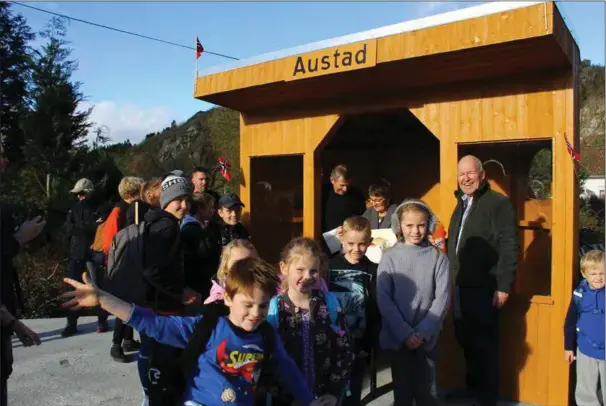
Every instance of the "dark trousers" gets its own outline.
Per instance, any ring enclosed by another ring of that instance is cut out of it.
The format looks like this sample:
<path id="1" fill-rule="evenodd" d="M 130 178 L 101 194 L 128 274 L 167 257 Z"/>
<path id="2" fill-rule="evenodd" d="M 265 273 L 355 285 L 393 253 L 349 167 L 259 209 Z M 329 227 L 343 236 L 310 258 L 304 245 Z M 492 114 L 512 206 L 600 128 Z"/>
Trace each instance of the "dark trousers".
<path id="1" fill-rule="evenodd" d="M 70 258 L 68 262 L 68 277 L 75 280 L 83 283 L 82 274 L 87 271 L 86 266 L 86 259 L 76 259 Z M 76 326 L 79 315 L 78 311 L 69 311 L 67 317 L 67 324 L 71 326 Z M 91 276 L 94 278 L 95 282 L 99 284 L 103 280 L 102 275 L 98 275 L 103 272 L 101 271 L 101 267 L 96 267 L 97 275 Z M 108 317 L 107 313 L 99 309 L 98 322 L 100 324 L 106 321 Z"/>
<path id="2" fill-rule="evenodd" d="M 352 368 L 349 383 L 349 396 L 344 396 L 342 404 L 344 406 L 359 406 L 361 402 L 363 382 L 369 362 L 369 356 L 363 357 L 356 355 Z M 359 355 L 359 349 L 357 353 Z"/>
<path id="3" fill-rule="evenodd" d="M 434 354 L 429 354 L 421 347 L 416 350 L 410 350 L 405 344 L 397 351 L 389 351 L 391 365 L 394 399 L 395 406 L 432 406 L 438 406 L 436 376 L 436 362 Z"/>
<path id="4" fill-rule="evenodd" d="M 114 325 L 114 329 L 112 343 L 115 345 L 121 345 L 123 341 L 132 341 L 134 336 L 133 328 L 123 323 L 120 319 L 116 318 Z"/>
<path id="5" fill-rule="evenodd" d="M 1 359 L 0 368 L 0 406 L 5 406 L 8 404 L 7 397 L 7 382 L 12 372 L 13 361 L 12 344 L 12 332 L 5 328 L 2 328 L 0 332 L 0 355 Z"/>
<path id="6" fill-rule="evenodd" d="M 148 398 L 148 406 L 174 406 L 179 399 L 182 393 L 176 393 L 173 388 L 174 374 L 179 373 L 176 362 L 181 354 L 182 350 L 163 344 L 156 342 L 155 340 L 144 335 L 141 335 L 142 345 L 138 355 L 138 368 L 141 384 L 145 394 Z"/>
<path id="7" fill-rule="evenodd" d="M 106 274 L 105 263 L 105 256 L 103 252 L 95 251 L 90 250 L 90 255 L 91 259 L 95 266 L 95 275 L 93 275 L 94 281 L 100 288 L 103 288 Z M 109 316 L 107 312 L 100 308 L 99 309 L 99 324 L 105 324 Z"/>
<path id="8" fill-rule="evenodd" d="M 499 380 L 499 330 L 498 310 L 492 304 L 495 290 L 482 288 L 461 287 L 457 286 L 455 294 L 455 330 L 456 338 L 463 350 L 466 363 L 466 382 L 468 388 L 477 394 L 482 406 L 495 406 L 498 398 Z"/>

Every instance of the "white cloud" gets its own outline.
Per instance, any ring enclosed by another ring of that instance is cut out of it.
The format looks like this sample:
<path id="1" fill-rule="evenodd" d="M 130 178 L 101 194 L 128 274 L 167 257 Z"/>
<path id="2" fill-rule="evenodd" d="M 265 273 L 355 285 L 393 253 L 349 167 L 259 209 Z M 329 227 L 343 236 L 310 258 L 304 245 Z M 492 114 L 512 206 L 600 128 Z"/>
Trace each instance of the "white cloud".
<path id="1" fill-rule="evenodd" d="M 129 139 L 133 144 L 143 140 L 146 134 L 159 131 L 170 125 L 173 115 L 170 111 L 160 106 L 152 107 L 143 107 L 130 103 L 117 103 L 113 101 L 102 101 L 94 103 L 81 103 L 79 110 L 84 110 L 90 107 L 94 107 L 90 116 L 90 121 L 94 123 L 93 128 L 100 126 L 105 126 L 111 143 L 122 142 Z"/>

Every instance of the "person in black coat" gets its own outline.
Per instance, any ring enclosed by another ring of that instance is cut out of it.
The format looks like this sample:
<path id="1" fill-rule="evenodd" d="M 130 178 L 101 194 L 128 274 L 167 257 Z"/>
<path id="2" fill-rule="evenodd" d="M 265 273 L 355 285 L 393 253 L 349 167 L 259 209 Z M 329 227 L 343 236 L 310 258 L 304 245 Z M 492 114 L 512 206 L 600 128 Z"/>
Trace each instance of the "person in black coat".
<path id="1" fill-rule="evenodd" d="M 219 266 L 221 250 L 215 228 L 208 226 L 214 212 L 214 197 L 208 193 L 194 193 L 191 203 L 189 214 L 184 217 L 181 224 L 181 239 L 183 244 L 184 256 L 185 285 L 203 295 L 207 295 L 212 285 L 210 280 L 216 272 Z"/>
<path id="2" fill-rule="evenodd" d="M 65 225 L 66 229 L 66 233 L 69 239 L 68 270 L 68 277 L 82 282 L 82 274 L 86 268 L 86 261 L 90 259 L 89 253 L 90 247 L 94 240 L 97 227 L 97 220 L 98 216 L 90 198 L 94 190 L 94 185 L 89 179 L 81 178 L 70 192 L 76 196 L 78 200 L 68 214 Z M 77 324 L 78 314 L 74 312 L 69 312 L 67 318 L 67 325 L 61 334 L 65 337 L 71 336 L 77 332 Z M 98 323 L 103 323 L 101 316 Z"/>

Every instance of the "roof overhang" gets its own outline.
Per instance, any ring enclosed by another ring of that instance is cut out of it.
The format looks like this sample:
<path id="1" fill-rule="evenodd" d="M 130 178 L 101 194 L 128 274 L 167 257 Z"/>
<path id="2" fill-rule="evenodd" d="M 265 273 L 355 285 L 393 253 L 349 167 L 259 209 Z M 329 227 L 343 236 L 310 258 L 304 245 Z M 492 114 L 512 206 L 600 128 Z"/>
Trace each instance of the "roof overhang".
<path id="1" fill-rule="evenodd" d="M 251 112 L 280 107 L 303 105 L 329 99 L 356 97 L 367 94 L 408 90 L 421 86 L 432 86 L 494 76 L 503 76 L 538 70 L 571 67 L 578 48 L 553 2 L 499 2 L 490 3 L 332 39 L 259 56 L 204 71 L 196 80 L 194 96 L 198 99 L 244 112 Z"/>

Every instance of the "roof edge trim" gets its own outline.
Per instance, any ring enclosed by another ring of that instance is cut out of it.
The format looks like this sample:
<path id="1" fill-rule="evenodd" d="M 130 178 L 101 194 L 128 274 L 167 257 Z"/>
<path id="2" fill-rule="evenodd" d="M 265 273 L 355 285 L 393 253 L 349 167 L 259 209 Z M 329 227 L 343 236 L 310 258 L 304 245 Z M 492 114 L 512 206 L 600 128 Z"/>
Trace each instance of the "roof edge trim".
<path id="1" fill-rule="evenodd" d="M 548 1 L 507 1 L 503 2 L 489 2 L 479 5 L 394 24 L 361 32 L 319 41 L 303 45 L 267 53 L 226 64 L 211 67 L 198 72 L 198 77 L 206 76 L 267 62 L 301 54 L 344 45 L 418 30 L 499 13 L 546 3 Z"/>

